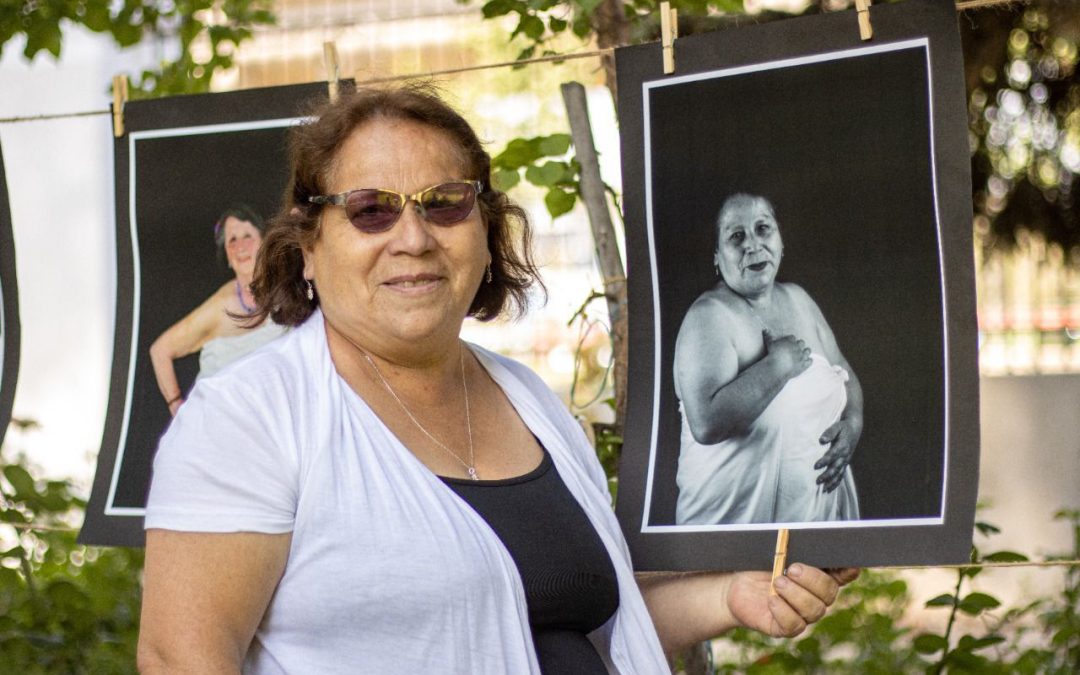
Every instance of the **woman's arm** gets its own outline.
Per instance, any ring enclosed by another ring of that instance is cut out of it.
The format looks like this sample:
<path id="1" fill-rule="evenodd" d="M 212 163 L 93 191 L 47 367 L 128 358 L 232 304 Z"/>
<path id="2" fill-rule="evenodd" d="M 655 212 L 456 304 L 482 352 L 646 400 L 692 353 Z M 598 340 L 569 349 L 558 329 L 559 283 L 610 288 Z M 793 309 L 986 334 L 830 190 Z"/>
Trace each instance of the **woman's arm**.
<path id="1" fill-rule="evenodd" d="M 795 636 L 824 615 L 828 607 L 835 601 L 839 588 L 858 576 L 858 569 L 844 569 L 831 572 L 796 563 L 776 581 L 775 594 L 771 593 L 771 576 L 768 572 L 660 573 L 638 575 L 638 582 L 665 652 L 673 654 L 701 641 L 715 637 L 735 627 L 747 627 L 772 636 Z"/>
<path id="2" fill-rule="evenodd" d="M 137 657 L 139 672 L 146 674 L 161 673 L 239 674 L 250 642 L 284 570 L 291 540 L 291 534 L 231 533 L 227 534 L 182 532 L 150 528 L 147 532 L 141 623 Z"/>
<path id="3" fill-rule="evenodd" d="M 762 336 L 766 352 L 763 357 L 739 373 L 738 353 L 731 337 L 730 322 L 736 320 L 716 299 L 699 299 L 688 312 L 680 328 L 675 350 L 675 385 L 692 434 L 700 444 L 713 444 L 746 432 L 788 381 L 809 367 L 810 360 L 803 341 L 791 336 L 774 337 L 764 332 Z"/>
<path id="4" fill-rule="evenodd" d="M 218 333 L 221 319 L 225 311 L 225 306 L 218 291 L 186 316 L 162 333 L 152 344 L 149 350 L 151 362 L 160 391 L 169 407 L 170 412 L 173 416 L 183 402 L 182 395 L 173 364 L 174 360 L 195 352 Z"/>

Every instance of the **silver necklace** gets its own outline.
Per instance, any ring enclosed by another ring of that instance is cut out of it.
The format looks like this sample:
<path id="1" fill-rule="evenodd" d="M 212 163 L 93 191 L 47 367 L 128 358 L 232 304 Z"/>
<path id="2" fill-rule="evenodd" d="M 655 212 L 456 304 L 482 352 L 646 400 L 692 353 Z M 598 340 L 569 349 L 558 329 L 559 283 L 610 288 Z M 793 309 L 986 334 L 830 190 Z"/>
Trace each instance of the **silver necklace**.
<path id="1" fill-rule="evenodd" d="M 459 462 L 466 470 L 470 479 L 480 480 L 475 465 L 473 433 L 471 427 L 471 412 L 464 366 L 463 349 L 459 346 L 459 360 L 462 384 L 464 393 L 469 453 L 467 462 L 427 430 L 418 420 L 401 399 L 393 388 L 385 378 L 373 360 L 367 352 L 345 335 L 348 341 L 357 349 L 372 368 L 382 384 L 416 427 L 432 442 Z"/>

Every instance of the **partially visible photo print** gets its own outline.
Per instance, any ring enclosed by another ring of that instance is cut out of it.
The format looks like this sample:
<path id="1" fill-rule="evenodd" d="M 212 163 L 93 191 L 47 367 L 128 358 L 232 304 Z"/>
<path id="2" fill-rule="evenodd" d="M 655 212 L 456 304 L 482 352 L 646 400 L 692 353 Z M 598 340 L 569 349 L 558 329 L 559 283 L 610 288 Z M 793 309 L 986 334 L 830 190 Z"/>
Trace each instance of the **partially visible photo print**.
<path id="1" fill-rule="evenodd" d="M 249 329 L 246 318 L 256 311 L 249 286 L 267 223 L 276 215 L 289 171 L 286 149 L 287 128 L 301 121 L 300 113 L 313 97 L 326 96 L 326 85 L 304 85 L 130 102 L 124 107 L 126 135 L 116 141 L 118 300 L 114 359 L 106 425 L 92 493 L 80 539 L 87 544 L 142 545 L 143 520 L 154 453 L 159 439 L 197 381 L 281 335 L 285 329 L 268 320 Z"/>
<path id="2" fill-rule="evenodd" d="M 634 48 L 617 52 L 623 137 L 630 295 L 630 406 L 620 478 L 619 513 L 638 563 L 648 570 L 767 567 L 777 528 L 789 528 L 799 559 L 821 566 L 930 562 L 907 537 L 936 542 L 925 551 L 940 563 L 967 557 L 978 467 L 976 342 L 970 196 L 959 41 L 952 8 L 915 0 L 875 12 L 875 38 L 860 42 L 853 12 L 797 19 L 677 40 L 675 75 L 659 75 L 659 50 Z"/>
<path id="3" fill-rule="evenodd" d="M 0 148 L 0 443 L 1 445 L 10 422 L 19 367 L 20 347 L 20 328 L 17 279 L 12 220 L 2 150 Z"/>

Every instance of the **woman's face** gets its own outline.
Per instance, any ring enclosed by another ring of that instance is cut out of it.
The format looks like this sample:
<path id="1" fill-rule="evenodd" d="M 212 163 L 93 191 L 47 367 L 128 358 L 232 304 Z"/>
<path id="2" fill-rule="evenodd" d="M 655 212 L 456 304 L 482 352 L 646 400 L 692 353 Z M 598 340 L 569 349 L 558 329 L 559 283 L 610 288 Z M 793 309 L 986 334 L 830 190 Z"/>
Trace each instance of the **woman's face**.
<path id="1" fill-rule="evenodd" d="M 332 326 L 371 348 L 399 346 L 404 342 L 418 347 L 424 339 L 455 340 L 490 260 L 487 244 L 486 227 L 477 204 L 465 220 L 445 227 L 424 221 L 411 200 L 389 230 L 373 234 L 360 231 L 349 222 L 342 207 L 328 205 L 323 208 L 318 239 L 305 254 L 304 276 L 314 281 L 322 310 Z M 328 183 L 329 195 L 361 188 L 383 188 L 410 195 L 440 183 L 480 178 L 466 174 L 462 153 L 446 133 L 415 121 L 376 119 L 362 124 L 347 137 L 337 154 Z"/>
<path id="2" fill-rule="evenodd" d="M 771 207 L 764 199 L 757 198 L 737 205 L 724 211 L 718 224 L 719 242 L 714 261 L 726 284 L 734 291 L 745 297 L 755 296 L 768 290 L 774 282 L 780 261 L 783 246 L 778 226 Z"/>
<path id="3" fill-rule="evenodd" d="M 224 222 L 224 245 L 226 257 L 229 268 L 234 270 L 237 275 L 250 277 L 253 271 L 256 257 L 262 242 L 262 236 L 258 229 L 249 222 L 229 215 Z"/>

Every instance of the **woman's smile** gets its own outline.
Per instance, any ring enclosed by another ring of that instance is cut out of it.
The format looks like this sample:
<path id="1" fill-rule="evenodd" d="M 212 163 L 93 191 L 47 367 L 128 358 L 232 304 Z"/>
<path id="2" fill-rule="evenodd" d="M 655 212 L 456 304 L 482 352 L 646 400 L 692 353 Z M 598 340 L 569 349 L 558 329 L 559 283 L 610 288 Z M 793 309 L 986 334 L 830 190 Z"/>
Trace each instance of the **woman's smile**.
<path id="1" fill-rule="evenodd" d="M 383 285 L 393 290 L 414 295 L 425 293 L 437 289 L 446 278 L 433 274 L 417 274 L 415 275 L 403 275 L 394 277 L 383 282 Z"/>

